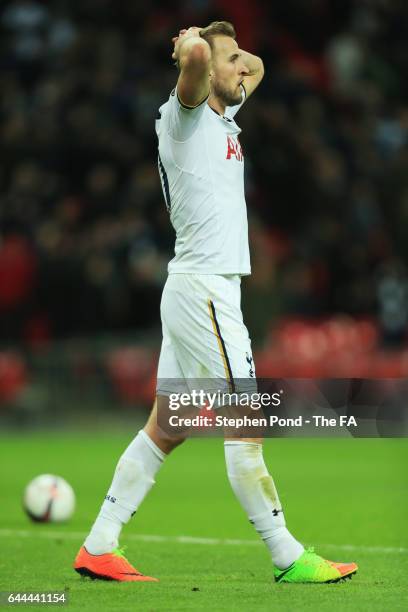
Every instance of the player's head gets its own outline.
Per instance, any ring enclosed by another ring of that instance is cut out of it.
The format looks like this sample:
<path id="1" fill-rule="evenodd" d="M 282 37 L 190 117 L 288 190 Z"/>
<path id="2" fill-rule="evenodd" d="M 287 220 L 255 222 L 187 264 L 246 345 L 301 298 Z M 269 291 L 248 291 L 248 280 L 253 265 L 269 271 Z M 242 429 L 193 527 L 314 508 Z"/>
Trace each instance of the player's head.
<path id="1" fill-rule="evenodd" d="M 242 55 L 236 41 L 236 35 L 234 27 L 231 23 L 224 21 L 216 21 L 200 31 L 200 36 L 207 41 L 211 48 L 212 52 L 211 83 L 211 90 L 213 95 L 217 97 L 227 106 L 232 106 L 240 103 L 242 95 L 240 85 L 243 79 L 248 73 L 248 67 L 243 63 Z"/>

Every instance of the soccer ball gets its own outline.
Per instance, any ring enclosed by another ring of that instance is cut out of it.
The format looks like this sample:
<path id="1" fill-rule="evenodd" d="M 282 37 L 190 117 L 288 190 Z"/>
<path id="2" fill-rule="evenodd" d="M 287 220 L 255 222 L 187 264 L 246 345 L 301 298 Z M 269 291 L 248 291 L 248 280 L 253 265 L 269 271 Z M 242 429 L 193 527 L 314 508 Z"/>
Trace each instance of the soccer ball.
<path id="1" fill-rule="evenodd" d="M 24 491 L 23 504 L 24 509 L 29 517 L 36 522 L 61 522 L 66 521 L 72 516 L 75 506 L 75 495 L 71 486 L 62 477 L 49 474 L 43 474 L 30 481 Z"/>

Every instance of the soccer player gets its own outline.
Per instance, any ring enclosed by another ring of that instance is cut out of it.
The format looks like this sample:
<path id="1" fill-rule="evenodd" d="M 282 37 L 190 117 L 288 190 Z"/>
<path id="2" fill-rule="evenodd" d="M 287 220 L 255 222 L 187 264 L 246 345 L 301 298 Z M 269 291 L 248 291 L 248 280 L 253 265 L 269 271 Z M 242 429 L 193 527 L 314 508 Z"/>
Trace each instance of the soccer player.
<path id="1" fill-rule="evenodd" d="M 161 305 L 163 339 L 158 369 L 157 397 L 149 420 L 121 456 L 110 488 L 98 516 L 75 561 L 74 568 L 81 574 L 94 578 L 122 581 L 155 581 L 152 577 L 143 575 L 129 563 L 117 545 L 122 526 L 130 520 L 155 482 L 155 476 L 168 454 L 184 440 L 184 434 L 172 435 L 159 426 L 158 413 L 167 411 L 173 380 L 225 380 L 233 388 L 234 380 L 253 379 L 255 375 L 249 336 L 243 321 L 240 306 L 240 277 L 250 273 L 246 203 L 244 195 L 244 158 L 239 139 L 240 129 L 233 118 L 261 81 L 265 70 L 261 59 L 239 48 L 232 23 L 215 22 L 204 28 L 192 27 L 182 30 L 174 39 L 173 57 L 179 69 L 178 81 L 167 102 L 160 108 L 156 126 L 159 144 L 158 164 L 166 206 L 176 233 L 175 256 L 169 264 L 169 274 L 163 293 Z M 233 490 L 251 522 L 270 551 L 276 581 L 300 583 L 315 582 L 336 582 L 357 572 L 357 564 L 331 562 L 304 548 L 288 530 L 276 488 L 263 459 L 262 439 L 226 437 L 224 442 L 227 473 Z"/>

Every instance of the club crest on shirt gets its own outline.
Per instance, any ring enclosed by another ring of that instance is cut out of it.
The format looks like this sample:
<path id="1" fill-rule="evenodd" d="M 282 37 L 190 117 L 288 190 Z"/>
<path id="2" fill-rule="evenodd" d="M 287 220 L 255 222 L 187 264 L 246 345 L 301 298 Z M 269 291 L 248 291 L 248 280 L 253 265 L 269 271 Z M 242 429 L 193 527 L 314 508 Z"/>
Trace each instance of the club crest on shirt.
<path id="1" fill-rule="evenodd" d="M 249 375 L 250 377 L 254 377 L 255 373 L 253 366 L 253 357 L 247 351 L 246 353 L 246 360 L 249 365 Z"/>
<path id="2" fill-rule="evenodd" d="M 243 155 L 242 148 L 238 139 L 230 135 L 227 135 L 227 151 L 226 160 L 230 160 L 234 155 L 237 161 L 243 161 Z"/>

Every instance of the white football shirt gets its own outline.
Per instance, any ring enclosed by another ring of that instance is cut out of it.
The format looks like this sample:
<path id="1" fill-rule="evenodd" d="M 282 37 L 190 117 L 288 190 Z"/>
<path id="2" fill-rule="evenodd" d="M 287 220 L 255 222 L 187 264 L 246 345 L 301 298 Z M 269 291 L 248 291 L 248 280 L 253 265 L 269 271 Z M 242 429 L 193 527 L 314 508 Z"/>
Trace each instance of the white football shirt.
<path id="1" fill-rule="evenodd" d="M 245 91 L 242 86 L 242 100 L 239 105 L 226 108 L 225 115 L 221 116 L 207 104 L 207 100 L 193 109 L 184 107 L 180 102 L 176 90 L 172 92 L 167 102 L 160 107 L 156 127 L 159 143 L 158 165 L 165 200 L 172 224 L 176 232 L 175 257 L 169 262 L 168 273 L 229 274 L 249 275 L 250 271 L 247 212 L 244 191 L 244 158 L 238 137 L 241 131 L 234 120 L 234 116 L 245 100 Z"/>

